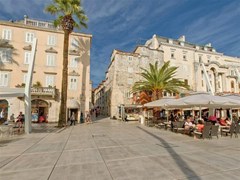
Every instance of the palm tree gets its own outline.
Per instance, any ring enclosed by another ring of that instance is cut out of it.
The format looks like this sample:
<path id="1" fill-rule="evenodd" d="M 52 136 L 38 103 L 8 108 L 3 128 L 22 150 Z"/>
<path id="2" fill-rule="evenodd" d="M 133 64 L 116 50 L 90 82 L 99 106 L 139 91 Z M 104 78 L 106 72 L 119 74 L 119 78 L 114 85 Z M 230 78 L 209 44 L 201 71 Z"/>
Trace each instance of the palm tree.
<path id="1" fill-rule="evenodd" d="M 66 109 L 67 97 L 68 75 L 68 54 L 69 40 L 69 36 L 72 32 L 74 28 L 74 27 L 79 28 L 83 27 L 87 28 L 87 26 L 86 22 L 88 19 L 84 12 L 82 7 L 81 4 L 81 0 L 53 0 L 52 4 L 48 5 L 44 11 L 48 12 L 53 15 L 57 15 L 57 17 L 54 21 L 54 24 L 56 27 L 61 26 L 63 31 L 64 31 L 64 38 L 63 59 L 62 79 L 61 98 L 60 111 L 59 115 L 58 126 L 61 127 L 65 125 L 66 123 Z"/>
<path id="2" fill-rule="evenodd" d="M 135 83 L 132 88 L 132 92 L 140 92 L 138 93 L 145 92 L 151 92 L 149 93 L 153 95 L 152 96 L 151 100 L 156 100 L 162 97 L 164 91 L 171 93 L 179 93 L 180 88 L 181 89 L 189 89 L 189 86 L 179 79 L 175 78 L 176 71 L 178 67 L 174 67 L 174 66 L 170 67 L 170 62 L 168 61 L 167 63 L 166 61 L 160 69 L 157 62 L 154 65 L 150 63 L 150 70 L 142 68 L 143 72 L 139 75 L 143 77 L 143 80 L 136 82 Z"/>

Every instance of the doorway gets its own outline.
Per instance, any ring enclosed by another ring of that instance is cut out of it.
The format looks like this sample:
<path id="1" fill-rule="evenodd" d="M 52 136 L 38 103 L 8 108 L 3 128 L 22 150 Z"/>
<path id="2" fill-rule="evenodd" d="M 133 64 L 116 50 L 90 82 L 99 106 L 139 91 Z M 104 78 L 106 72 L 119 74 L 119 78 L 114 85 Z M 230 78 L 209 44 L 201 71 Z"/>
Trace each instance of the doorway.
<path id="1" fill-rule="evenodd" d="M 32 100 L 31 113 L 32 111 L 32 122 L 48 122 L 49 105 L 48 104 L 46 101 L 39 99 L 36 99 Z"/>
<path id="2" fill-rule="evenodd" d="M 75 119 L 78 123 L 78 109 L 69 108 L 67 113 L 68 121 L 70 121 L 70 118 L 74 111 L 75 116 Z"/>

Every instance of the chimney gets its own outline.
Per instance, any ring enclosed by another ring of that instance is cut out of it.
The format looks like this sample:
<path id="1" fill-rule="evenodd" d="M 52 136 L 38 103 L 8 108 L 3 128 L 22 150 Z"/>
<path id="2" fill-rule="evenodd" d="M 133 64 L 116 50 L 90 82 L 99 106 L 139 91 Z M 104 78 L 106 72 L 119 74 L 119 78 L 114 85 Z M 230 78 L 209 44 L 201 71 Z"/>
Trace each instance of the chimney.
<path id="1" fill-rule="evenodd" d="M 185 42 L 185 35 L 181 35 L 183 36 L 180 36 L 178 40 L 184 42 Z"/>
<path id="2" fill-rule="evenodd" d="M 26 15 L 24 15 L 24 24 L 28 24 L 27 23 L 28 16 Z"/>
<path id="3" fill-rule="evenodd" d="M 211 43 L 209 43 L 204 46 L 211 47 L 212 47 Z"/>
<path id="4" fill-rule="evenodd" d="M 156 34 L 154 34 L 152 40 L 152 47 L 153 49 L 157 49 L 159 46 L 159 44 Z"/>

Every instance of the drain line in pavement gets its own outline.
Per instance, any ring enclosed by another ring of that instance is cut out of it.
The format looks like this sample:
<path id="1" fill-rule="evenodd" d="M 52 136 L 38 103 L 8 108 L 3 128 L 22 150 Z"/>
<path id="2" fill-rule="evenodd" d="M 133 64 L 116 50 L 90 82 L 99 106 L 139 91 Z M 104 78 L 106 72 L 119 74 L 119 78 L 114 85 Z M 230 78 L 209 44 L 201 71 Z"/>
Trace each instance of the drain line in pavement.
<path id="1" fill-rule="evenodd" d="M 90 131 L 92 135 L 93 139 L 93 141 L 94 141 L 96 145 L 100 155 L 109 173 L 112 179 L 114 179 L 105 161 L 102 155 L 96 142 L 94 138 L 95 137 L 105 137 L 105 135 L 103 134 L 99 134 L 95 135 L 97 134 L 92 134 L 91 128 L 90 127 Z"/>
<path id="2" fill-rule="evenodd" d="M 66 139 L 66 143 L 65 143 L 63 148 L 61 152 L 54 165 L 48 177 L 48 180 L 49 180 L 49 179 L 51 176 L 59 160 L 62 155 L 68 141 L 71 135 L 73 128 L 73 126 L 67 140 Z"/>
<path id="3" fill-rule="evenodd" d="M 31 146 L 24 151 L 20 154 L 11 160 L 7 163 L 1 166 L 0 167 L 1 168 L 5 166 L 15 160 L 22 155 L 28 150 L 34 146 L 35 145 L 39 143 L 45 138 L 49 135 L 51 134 L 48 134 L 42 138 Z"/>

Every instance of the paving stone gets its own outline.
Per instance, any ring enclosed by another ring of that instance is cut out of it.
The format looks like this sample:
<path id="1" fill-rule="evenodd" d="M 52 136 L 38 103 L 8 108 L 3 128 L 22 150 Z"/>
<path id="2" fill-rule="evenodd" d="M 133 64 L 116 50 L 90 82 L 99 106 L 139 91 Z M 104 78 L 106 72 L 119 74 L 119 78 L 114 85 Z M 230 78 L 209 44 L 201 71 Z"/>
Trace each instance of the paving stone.
<path id="1" fill-rule="evenodd" d="M 51 168 L 37 168 L 37 169 L 18 171 L 10 172 L 6 172 L 0 173 L 1 180 L 44 180 L 48 179 L 48 177 L 51 171 Z"/>
<path id="2" fill-rule="evenodd" d="M 88 180 L 92 179 L 101 180 L 110 180 L 112 179 L 109 172 L 108 172 L 107 168 L 104 163 L 89 163 L 87 164 L 81 164 L 65 166 L 56 167 L 53 172 L 50 178 L 50 180 L 67 180 L 65 179 L 77 180 L 81 179 L 82 180 Z"/>
<path id="3" fill-rule="evenodd" d="M 239 179 L 240 175 L 240 138 L 221 137 L 210 140 L 196 140 L 188 136 L 167 131 L 160 129 L 142 126 L 136 123 L 127 123 L 105 118 L 88 125 L 82 124 L 65 128 L 59 132 L 47 130 L 47 125 L 42 131 L 40 126 L 37 133 L 33 133 L 29 135 L 22 135 L 17 139 L 11 139 L 0 142 L 0 179 L 49 179 L 83 179 L 193 179 L 197 180 L 204 179 Z"/>

